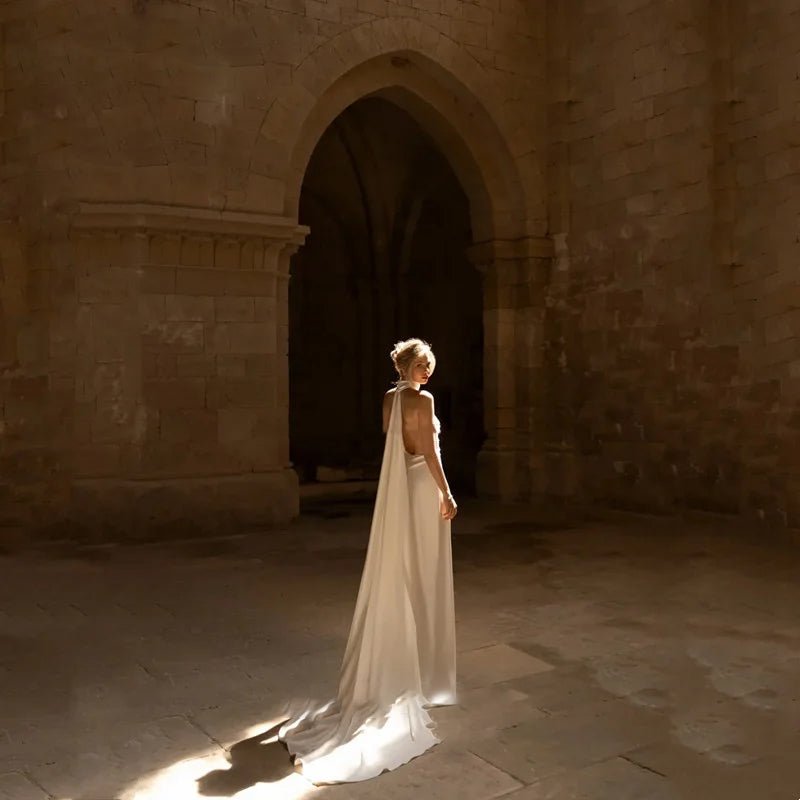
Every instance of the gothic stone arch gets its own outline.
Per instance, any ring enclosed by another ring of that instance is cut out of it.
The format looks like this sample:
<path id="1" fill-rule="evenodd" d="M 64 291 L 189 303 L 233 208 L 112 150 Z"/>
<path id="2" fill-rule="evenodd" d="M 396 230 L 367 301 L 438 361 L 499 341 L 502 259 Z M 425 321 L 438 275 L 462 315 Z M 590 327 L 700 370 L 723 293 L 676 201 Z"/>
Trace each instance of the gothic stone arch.
<path id="1" fill-rule="evenodd" d="M 451 39 L 412 20 L 396 21 L 382 20 L 348 31 L 311 54 L 297 69 L 292 86 L 276 99 L 262 126 L 259 147 L 270 161 L 259 165 L 280 180 L 284 188 L 283 211 L 286 219 L 296 223 L 303 177 L 314 147 L 328 126 L 345 108 L 361 98 L 378 95 L 405 109 L 424 127 L 450 162 L 469 199 L 475 243 L 470 254 L 484 275 L 484 355 L 485 425 L 488 438 L 479 459 L 478 488 L 483 495 L 509 499 L 535 494 L 542 480 L 539 456 L 530 434 L 535 414 L 525 405 L 528 392 L 522 385 L 541 342 L 544 285 L 549 271 L 551 242 L 532 234 L 527 222 L 532 204 L 507 140 L 499 125 L 500 110 L 494 109 L 490 82 L 482 67 Z M 288 253 L 284 258 L 277 300 L 278 352 L 280 360 L 278 396 L 288 398 Z M 288 399 L 286 407 L 278 410 L 283 452 L 288 453 Z"/>

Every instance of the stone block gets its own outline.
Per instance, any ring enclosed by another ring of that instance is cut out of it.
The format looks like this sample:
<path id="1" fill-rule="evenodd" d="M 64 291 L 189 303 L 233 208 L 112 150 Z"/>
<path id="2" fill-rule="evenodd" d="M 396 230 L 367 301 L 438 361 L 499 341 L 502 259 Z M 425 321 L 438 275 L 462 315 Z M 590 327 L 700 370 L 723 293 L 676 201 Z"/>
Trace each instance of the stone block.
<path id="1" fill-rule="evenodd" d="M 189 295 L 270 297 L 274 295 L 274 278 L 270 275 L 262 272 L 213 270 L 185 268 L 177 271 L 176 289 L 177 293 Z"/>
<path id="2" fill-rule="evenodd" d="M 76 476 L 84 478 L 107 477 L 119 474 L 120 466 L 120 446 L 116 444 L 94 444 L 81 446 L 75 449 L 72 461 Z"/>
<path id="3" fill-rule="evenodd" d="M 29 272 L 27 280 L 27 299 L 30 308 L 36 310 L 44 310 L 50 308 L 51 298 L 51 290 L 50 286 L 51 282 L 52 271 L 43 269 L 34 269 Z"/>
<path id="4" fill-rule="evenodd" d="M 630 762 L 623 757 L 615 757 L 576 771 L 550 777 L 515 793 L 515 800 L 555 800 L 568 797 L 572 800 L 639 800 L 643 798 L 650 800 L 681 800 L 684 796 L 670 779 L 649 769 Z"/>
<path id="5" fill-rule="evenodd" d="M 121 391 L 115 391 L 113 395 L 98 401 L 91 419 L 91 444 L 110 445 L 123 444 L 131 440 L 134 420 L 134 409 L 130 399 L 126 398 Z"/>
<path id="6" fill-rule="evenodd" d="M 162 322 L 166 319 L 166 314 L 165 295 L 157 294 L 141 294 L 138 299 L 138 314 L 142 327 L 146 329 Z"/>
<path id="7" fill-rule="evenodd" d="M 246 365 L 247 357 L 242 355 L 222 354 L 216 356 L 216 374 L 221 378 L 244 378 L 246 375 Z"/>
<path id="8" fill-rule="evenodd" d="M 42 788 L 33 782 L 21 772 L 14 771 L 11 771 L 0 774 L 0 800 L 46 800 L 49 796 Z"/>
<path id="9" fill-rule="evenodd" d="M 250 173 L 247 178 L 245 201 L 249 207 L 262 209 L 264 213 L 279 214 L 283 212 L 285 200 L 285 185 L 282 179 L 254 173 Z"/>
<path id="10" fill-rule="evenodd" d="M 206 442 L 212 442 L 216 440 L 217 432 L 217 420 L 215 412 L 203 409 L 193 409 L 182 408 L 177 410 L 161 410 L 160 415 L 160 437 L 162 441 L 178 445 L 189 443 Z"/>
<path id="11" fill-rule="evenodd" d="M 255 308 L 258 308 L 270 299 L 268 298 L 230 297 L 218 297 L 214 299 L 215 319 L 220 322 L 252 322 L 255 318 Z M 259 317 L 259 321 L 264 321 L 264 317 Z"/>
<path id="12" fill-rule="evenodd" d="M 459 672 L 463 685 L 472 688 L 505 681 L 554 669 L 552 665 L 526 653 L 504 644 L 498 644 L 480 648 L 459 654 Z"/>
<path id="13" fill-rule="evenodd" d="M 154 380 L 144 381 L 142 395 L 144 401 L 156 409 L 165 410 L 190 409 L 201 409 L 205 407 L 206 381 L 200 378 L 179 378 L 172 380 Z"/>
<path id="14" fill-rule="evenodd" d="M 274 379 L 277 373 L 277 369 L 278 357 L 273 354 L 262 354 L 260 355 L 248 355 L 246 358 L 246 374 L 249 376 L 267 376 Z"/>
<path id="15" fill-rule="evenodd" d="M 774 344 L 800 335 L 800 310 L 790 310 L 765 319 L 764 324 L 764 337 L 767 344 Z"/>
<path id="16" fill-rule="evenodd" d="M 173 378 L 178 377 L 177 368 L 177 355 L 169 353 L 160 353 L 154 350 L 144 350 L 141 355 L 142 375 L 145 379 L 168 378 Z"/>
<path id="17" fill-rule="evenodd" d="M 258 297 L 254 299 L 254 320 L 264 322 L 272 322 L 277 320 L 277 315 L 276 302 L 275 298 L 269 297 Z"/>
<path id="18" fill-rule="evenodd" d="M 173 295 L 165 295 L 165 319 L 169 321 L 203 321 L 210 322 L 214 320 L 214 298 L 201 296 Z"/>
<path id="19" fill-rule="evenodd" d="M 151 264 L 158 265 L 175 265 L 180 264 L 181 238 L 177 235 L 152 235 L 149 242 L 148 260 Z"/>
<path id="20" fill-rule="evenodd" d="M 211 377 L 217 374 L 216 358 L 212 355 L 201 353 L 195 354 L 178 354 L 176 357 L 176 373 L 177 377 Z"/>
<path id="21" fill-rule="evenodd" d="M 419 787 L 423 786 L 434 796 L 443 800 L 488 800 L 514 794 L 522 785 L 507 773 L 472 753 L 440 745 L 428 754 L 412 761 L 402 768 L 383 775 L 382 794 L 386 800 L 399 800 L 419 792 Z M 369 782 L 348 784 L 348 795 L 356 800 L 373 797 Z"/>
<path id="22" fill-rule="evenodd" d="M 199 353 L 203 351 L 204 345 L 204 327 L 202 323 L 190 321 L 174 322 L 165 321 L 160 323 L 146 325 L 141 334 L 142 343 L 144 347 L 172 353 Z"/>
<path id="23" fill-rule="evenodd" d="M 306 0 L 305 5 L 305 15 L 310 19 L 340 23 L 341 15 L 339 4 L 332 4 L 318 0 Z"/>
<path id="24" fill-rule="evenodd" d="M 139 268 L 138 272 L 140 279 L 140 292 L 165 295 L 176 292 L 176 272 L 174 268 L 162 267 L 153 267 L 149 266 Z"/>
<path id="25" fill-rule="evenodd" d="M 272 414 L 265 414 L 264 409 L 256 408 L 227 407 L 221 408 L 217 411 L 218 425 L 218 440 L 221 445 L 230 446 L 239 445 L 243 443 L 251 442 L 258 437 L 259 428 L 266 422 L 270 421 Z"/>
<path id="26" fill-rule="evenodd" d="M 42 400 L 46 395 L 48 384 L 48 380 L 46 376 L 20 376 L 11 378 L 7 383 L 6 394 L 11 397 L 29 400 Z"/>
<path id="27" fill-rule="evenodd" d="M 205 262 L 200 252 L 203 242 L 198 236 L 184 236 L 181 241 L 180 260 L 180 264 L 186 266 L 200 266 Z"/>
<path id="28" fill-rule="evenodd" d="M 131 296 L 133 288 L 133 277 L 129 270 L 122 268 L 110 267 L 102 270 L 85 268 L 80 270 L 77 277 L 77 292 L 78 300 L 83 303 L 99 304 L 120 303 L 124 302 Z"/>
<path id="29" fill-rule="evenodd" d="M 237 270 L 241 268 L 241 243 L 237 240 L 217 239 L 214 244 L 214 259 L 213 266 L 221 269 L 232 270 Z"/>
<path id="30" fill-rule="evenodd" d="M 214 266 L 214 261 L 215 243 L 213 239 L 209 237 L 206 238 L 198 239 L 197 245 L 198 265 L 207 268 Z"/>
<path id="31" fill-rule="evenodd" d="M 235 323 L 218 323 L 209 330 L 209 352 L 221 353 L 250 354 L 274 354 L 276 347 L 276 334 L 274 326 L 267 323 Z"/>
<path id="32" fill-rule="evenodd" d="M 207 381 L 207 408 L 244 407 L 274 408 L 274 385 L 270 380 L 251 378 L 224 378 L 221 377 Z"/>
<path id="33" fill-rule="evenodd" d="M 240 268 L 245 270 L 264 269 L 264 246 L 259 240 L 247 240 L 241 243 L 240 262 Z"/>
<path id="34" fill-rule="evenodd" d="M 569 771 L 580 770 L 593 764 L 621 755 L 641 743 L 651 743 L 666 737 L 667 731 L 666 721 L 662 717 L 632 708 L 621 702 L 609 702 L 599 706 L 591 706 L 567 715 L 536 720 L 500 732 L 493 740 L 476 743 L 473 752 L 525 783 L 534 783 Z"/>

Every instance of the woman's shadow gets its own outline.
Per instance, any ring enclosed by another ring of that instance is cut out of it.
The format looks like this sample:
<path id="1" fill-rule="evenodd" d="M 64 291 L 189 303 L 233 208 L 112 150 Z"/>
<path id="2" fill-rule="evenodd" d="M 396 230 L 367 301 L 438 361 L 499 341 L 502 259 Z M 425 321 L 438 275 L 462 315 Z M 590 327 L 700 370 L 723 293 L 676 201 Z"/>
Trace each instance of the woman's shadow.
<path id="1" fill-rule="evenodd" d="M 274 783 L 295 772 L 293 762 L 284 743 L 276 739 L 282 722 L 267 730 L 237 743 L 230 748 L 229 754 L 230 768 L 213 770 L 197 780 L 199 794 L 207 796 L 231 796 L 257 783 Z"/>

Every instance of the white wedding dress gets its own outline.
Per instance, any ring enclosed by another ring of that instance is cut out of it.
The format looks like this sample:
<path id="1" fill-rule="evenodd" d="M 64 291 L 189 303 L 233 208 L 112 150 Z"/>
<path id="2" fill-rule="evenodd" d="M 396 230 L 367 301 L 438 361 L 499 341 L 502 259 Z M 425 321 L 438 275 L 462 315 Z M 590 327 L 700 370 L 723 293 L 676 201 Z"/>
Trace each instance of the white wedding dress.
<path id="1" fill-rule="evenodd" d="M 456 703 L 454 607 L 450 523 L 439 515 L 440 492 L 422 455 L 411 455 L 404 448 L 402 432 L 402 397 L 405 389 L 418 386 L 401 380 L 394 393 L 365 564 L 341 671 L 338 696 L 328 704 L 286 722 L 279 733 L 306 778 L 316 784 L 366 780 L 403 764 L 439 742 L 425 707 Z M 435 420 L 438 448 L 439 420 Z"/>

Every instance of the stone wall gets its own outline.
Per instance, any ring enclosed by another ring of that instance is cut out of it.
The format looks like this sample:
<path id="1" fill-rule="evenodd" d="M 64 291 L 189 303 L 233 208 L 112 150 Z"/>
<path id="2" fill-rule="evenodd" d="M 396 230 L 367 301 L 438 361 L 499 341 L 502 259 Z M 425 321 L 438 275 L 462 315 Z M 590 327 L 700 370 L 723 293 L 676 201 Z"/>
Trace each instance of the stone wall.
<path id="1" fill-rule="evenodd" d="M 3 8 L 0 336 L 0 494 L 4 529 L 35 527 L 57 535 L 150 535 L 285 520 L 297 509 L 296 481 L 288 458 L 288 258 L 306 234 L 297 221 L 302 183 L 313 149 L 331 122 L 357 99 L 375 94 L 409 112 L 448 160 L 469 202 L 474 243 L 468 254 L 483 274 L 485 443 L 477 468 L 480 491 L 501 499 L 551 497 L 653 511 L 693 509 L 740 513 L 780 524 L 798 524 L 798 326 L 797 55 L 800 15 L 790 4 L 637 0 L 151 0 L 14 0 Z"/>
<path id="2" fill-rule="evenodd" d="M 33 527 L 51 536 L 193 535 L 203 529 L 284 521 L 297 511 L 297 486 L 288 458 L 287 289 L 288 257 L 306 233 L 297 223 L 300 186 L 312 150 L 327 125 L 353 100 L 383 91 L 412 114 L 447 154 L 471 201 L 474 225 L 484 239 L 542 236 L 546 230 L 541 110 L 543 15 L 522 2 L 346 0 L 108 0 L 18 0 L 3 7 L 3 91 L 2 260 L 2 487 L 4 530 Z M 489 388 L 493 461 L 514 447 L 513 397 L 495 381 Z M 513 351 L 513 326 L 506 325 L 501 343 Z M 499 322 L 489 331 L 495 354 L 501 342 Z"/>
<path id="3" fill-rule="evenodd" d="M 779 524 L 798 524 L 798 340 L 798 170 L 796 111 L 800 88 L 796 72 L 800 14 L 785 5 L 771 10 L 758 3 L 567 2 L 550 20 L 559 33 L 551 49 L 551 69 L 559 95 L 551 98 L 553 184 L 550 188 L 552 229 L 560 252 L 555 264 L 548 333 L 550 384 L 561 397 L 563 414 L 553 409 L 551 431 L 559 434 L 549 448 L 586 498 L 619 507 L 666 512 L 681 509 L 742 513 Z"/>

